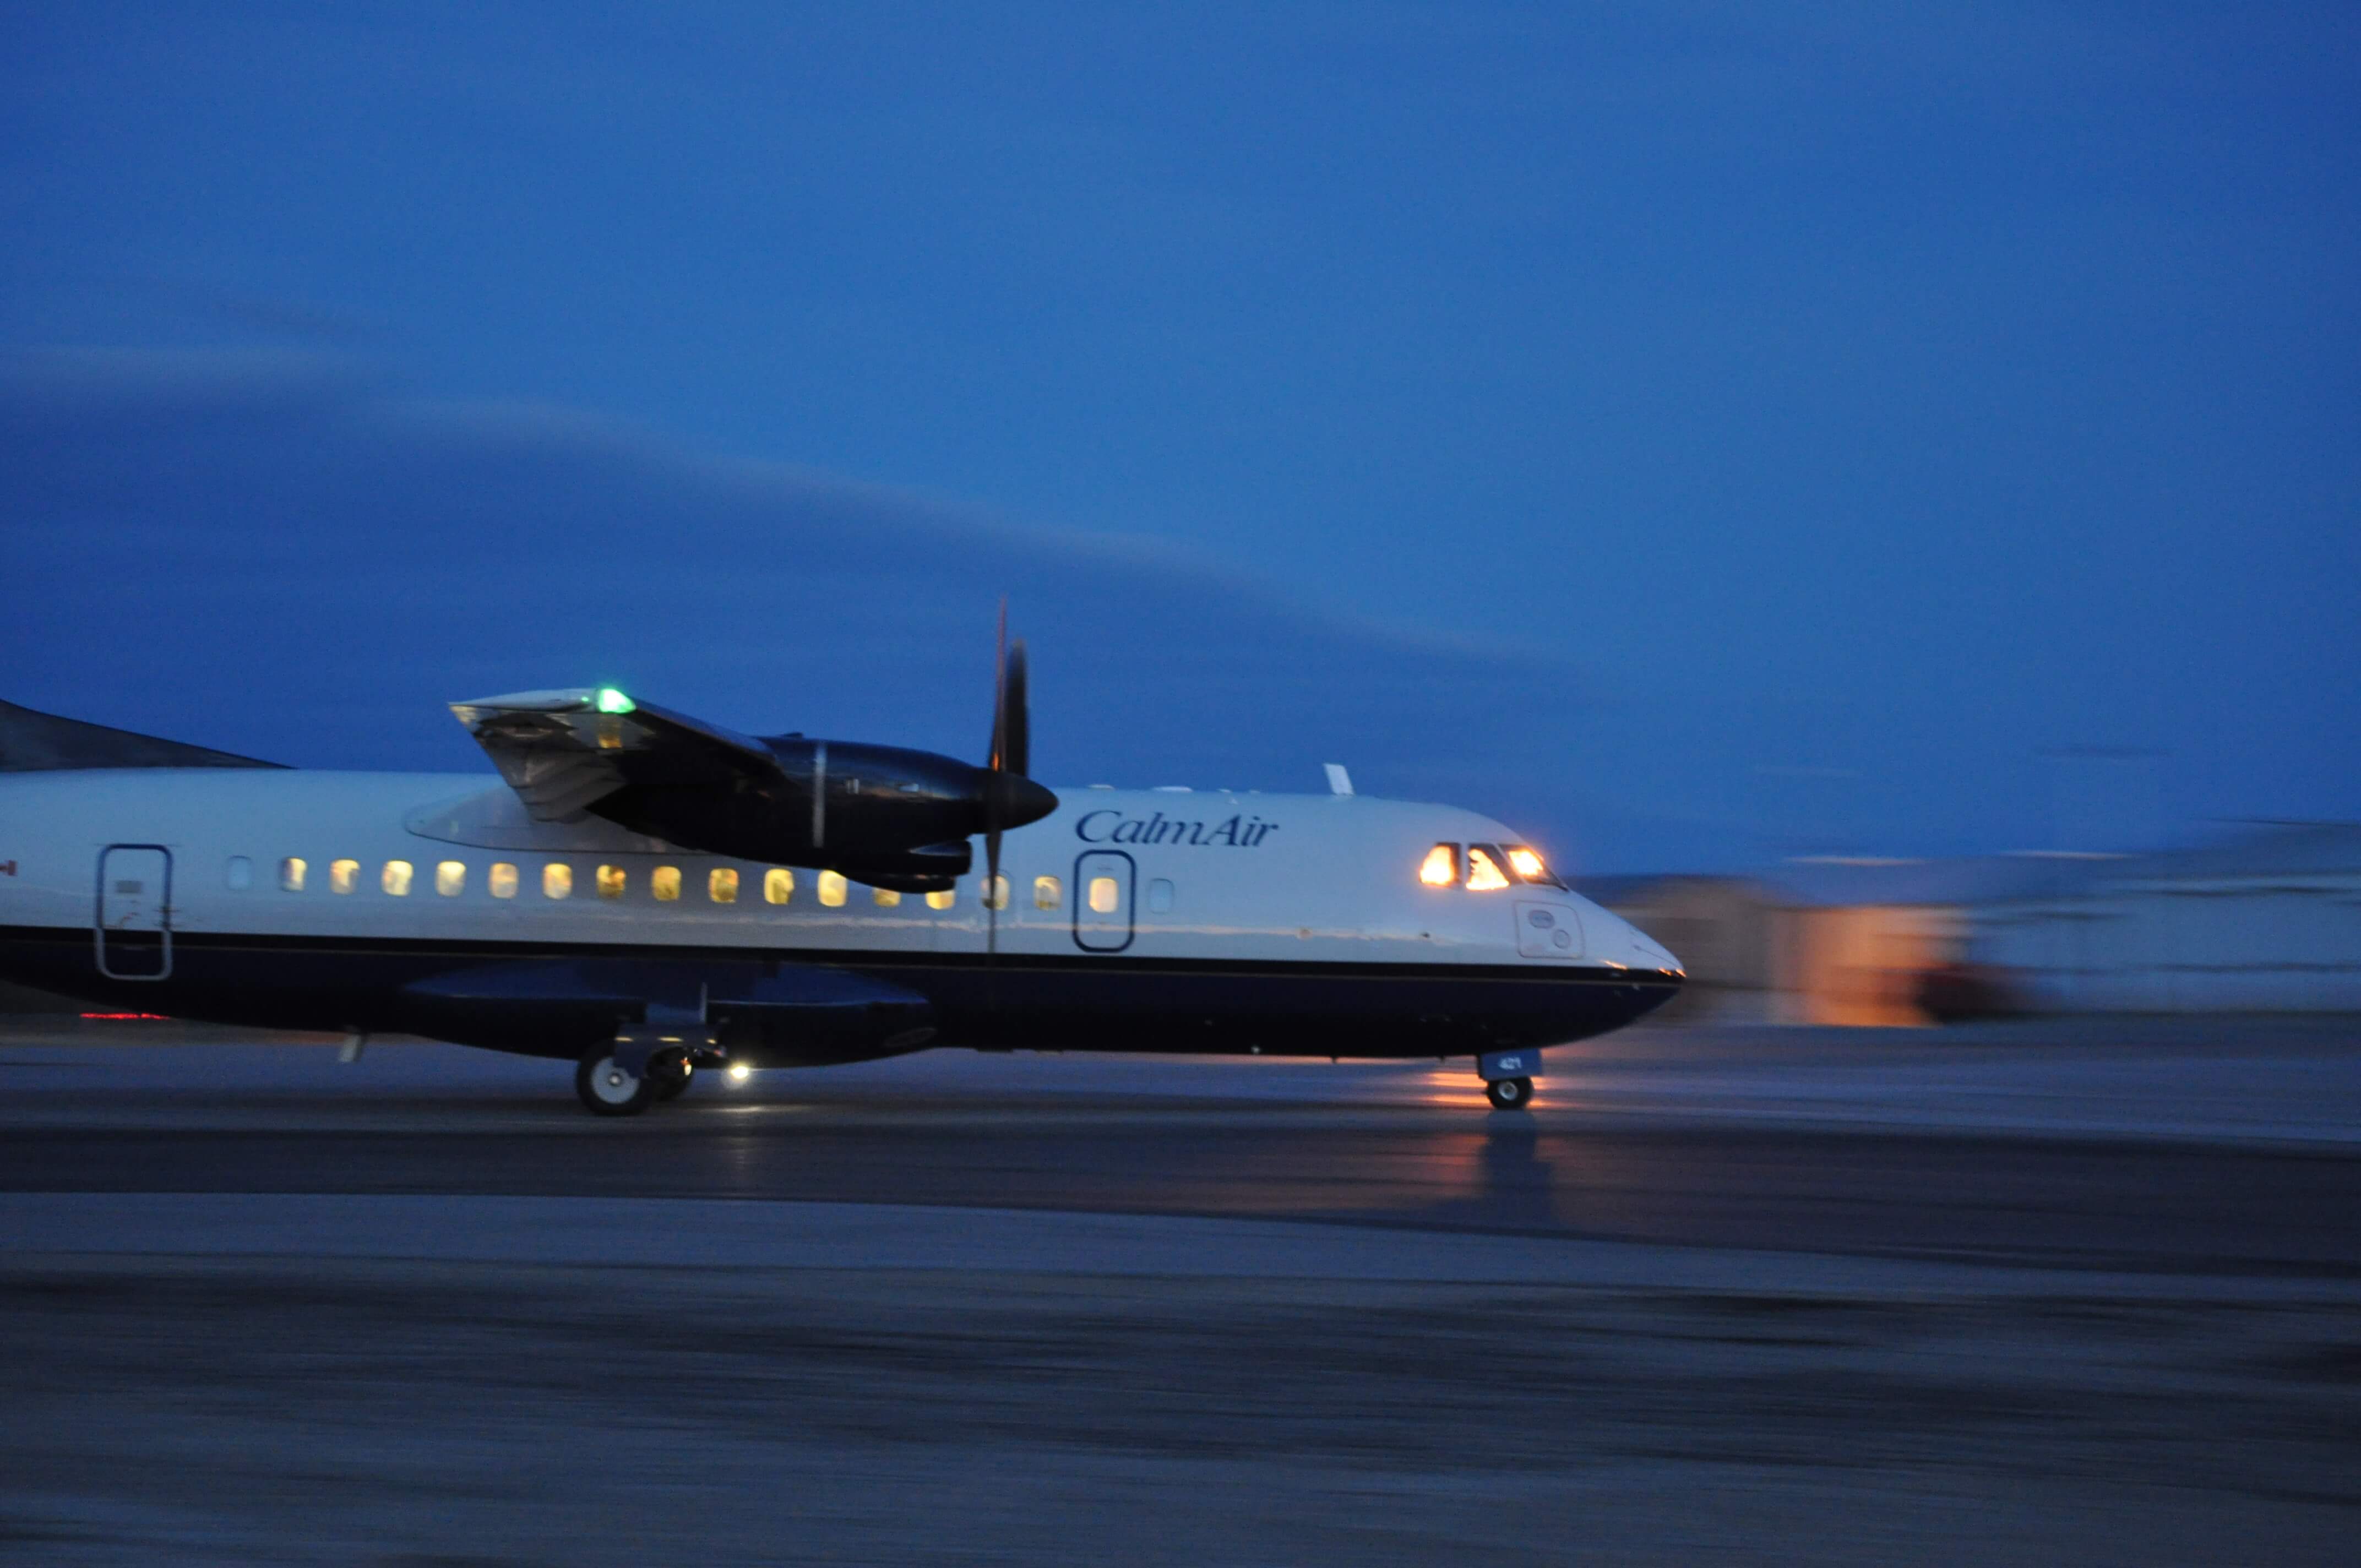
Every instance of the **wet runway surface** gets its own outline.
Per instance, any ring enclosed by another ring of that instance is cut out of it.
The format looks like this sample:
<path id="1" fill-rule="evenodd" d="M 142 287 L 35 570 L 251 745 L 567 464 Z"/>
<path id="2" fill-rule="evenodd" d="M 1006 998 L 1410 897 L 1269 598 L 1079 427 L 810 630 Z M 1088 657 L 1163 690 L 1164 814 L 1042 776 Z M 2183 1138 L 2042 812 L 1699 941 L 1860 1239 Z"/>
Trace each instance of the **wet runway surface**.
<path id="1" fill-rule="evenodd" d="M 1636 1032 L 1556 1054 L 1534 1112 L 1490 1113 L 1463 1067 L 948 1055 L 719 1085 L 620 1124 L 580 1112 L 565 1066 L 393 1043 L 343 1066 L 333 1047 L 179 1030 L 0 1031 L 0 1559 L 63 1563 L 628 1564 L 653 1562 L 1516 1563 L 2349 1562 L 2361 1504 L 2361 1038 L 2351 1021 L 2211 1020 L 1880 1036 L 1777 1031 Z"/>

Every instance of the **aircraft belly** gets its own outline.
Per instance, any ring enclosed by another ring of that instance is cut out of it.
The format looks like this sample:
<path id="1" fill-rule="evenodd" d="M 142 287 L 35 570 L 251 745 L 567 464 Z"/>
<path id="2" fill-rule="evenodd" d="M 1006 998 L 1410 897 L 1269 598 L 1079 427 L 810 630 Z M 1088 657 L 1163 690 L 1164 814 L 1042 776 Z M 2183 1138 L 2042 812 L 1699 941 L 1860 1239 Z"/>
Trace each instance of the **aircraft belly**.
<path id="1" fill-rule="evenodd" d="M 660 968 L 723 981 L 752 970 L 864 975 L 924 1004 L 934 1044 L 1009 1048 L 1415 1057 L 1570 1041 L 1620 1027 L 1656 1006 L 1675 989 L 1670 982 L 1636 982 L 1615 971 L 1471 965 L 1049 958 L 1007 953 L 988 967 L 975 956 L 816 948 L 758 954 L 741 949 L 642 945 L 182 934 L 169 980 L 121 983 L 97 974 L 87 928 L 0 932 L 0 974 L 51 991 L 174 1015 L 263 1027 L 403 1031 L 540 1054 L 572 1055 L 615 1014 L 606 1002 L 556 999 L 539 1015 L 514 999 L 482 1008 L 486 1019 L 505 1013 L 516 1028 L 467 1028 L 465 987 L 424 1008 L 414 988 L 444 977 L 529 962 Z M 822 1014 L 796 1014 L 774 1011 L 763 1027 L 774 1047 L 798 1030 L 818 1032 Z M 917 1014 L 878 1036 L 907 1036 Z"/>

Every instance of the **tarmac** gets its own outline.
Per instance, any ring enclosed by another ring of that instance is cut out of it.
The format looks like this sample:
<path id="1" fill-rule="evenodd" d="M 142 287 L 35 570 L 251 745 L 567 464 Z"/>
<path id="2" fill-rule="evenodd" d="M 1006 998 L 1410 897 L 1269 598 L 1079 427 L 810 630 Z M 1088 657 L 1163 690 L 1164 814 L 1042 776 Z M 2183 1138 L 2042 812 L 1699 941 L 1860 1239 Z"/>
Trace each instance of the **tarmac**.
<path id="1" fill-rule="evenodd" d="M 16 1021 L 0 1030 L 0 1560 L 55 1563 L 623 1563 L 650 1562 L 1686 1563 L 2349 1562 L 2361 1512 L 2361 1023 L 2342 1017 L 2033 1022 L 1946 1032 L 1645 1028 L 1554 1051 L 1532 1112 L 1489 1112 L 1466 1065 L 947 1053 L 692 1088 L 681 1101 L 620 1123 L 581 1112 L 566 1065 L 391 1040 L 344 1063 L 335 1042 L 159 1024 Z"/>

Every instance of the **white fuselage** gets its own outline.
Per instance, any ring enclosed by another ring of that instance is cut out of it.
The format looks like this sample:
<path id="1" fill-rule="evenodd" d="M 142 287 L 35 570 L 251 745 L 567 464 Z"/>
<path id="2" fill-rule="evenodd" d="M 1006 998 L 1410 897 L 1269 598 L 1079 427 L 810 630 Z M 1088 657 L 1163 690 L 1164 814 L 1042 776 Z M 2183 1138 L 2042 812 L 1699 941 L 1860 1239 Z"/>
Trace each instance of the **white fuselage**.
<path id="1" fill-rule="evenodd" d="M 213 769 L 33 773 L 0 777 L 1 927 L 91 930 L 101 918 L 98 861 L 110 845 L 160 846 L 170 853 L 170 930 L 180 939 L 213 935 L 442 940 L 842 954 L 983 953 L 988 939 L 981 866 L 948 895 L 889 894 L 797 868 L 786 891 L 764 866 L 672 849 L 592 817 L 566 825 L 533 822 L 505 784 L 481 775 Z M 1510 828 L 1468 811 L 1364 796 L 1066 789 L 1053 816 L 1006 836 L 1002 870 L 1009 890 L 995 941 L 1009 956 L 1121 952 L 1133 959 L 1610 966 L 1652 973 L 1677 970 L 1672 956 L 1622 920 L 1556 886 L 1425 886 L 1417 872 L 1432 845 L 1521 842 Z M 1518 910 L 1546 905 L 1569 942 L 1533 941 Z"/>

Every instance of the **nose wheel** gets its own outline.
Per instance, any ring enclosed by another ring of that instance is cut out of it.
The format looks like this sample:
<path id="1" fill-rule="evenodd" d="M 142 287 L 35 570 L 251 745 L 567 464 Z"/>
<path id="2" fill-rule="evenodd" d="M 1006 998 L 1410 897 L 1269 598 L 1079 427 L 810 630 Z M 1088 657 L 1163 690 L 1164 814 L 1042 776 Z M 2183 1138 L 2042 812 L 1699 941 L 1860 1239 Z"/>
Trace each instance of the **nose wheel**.
<path id="1" fill-rule="evenodd" d="M 1486 1084 L 1487 1098 L 1494 1108 L 1504 1110 L 1521 1110 L 1529 1108 L 1533 1091 L 1532 1080 L 1520 1077 L 1491 1080 Z"/>

